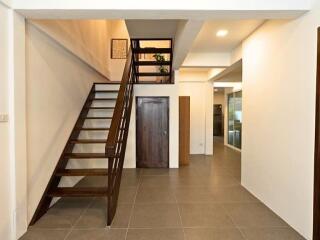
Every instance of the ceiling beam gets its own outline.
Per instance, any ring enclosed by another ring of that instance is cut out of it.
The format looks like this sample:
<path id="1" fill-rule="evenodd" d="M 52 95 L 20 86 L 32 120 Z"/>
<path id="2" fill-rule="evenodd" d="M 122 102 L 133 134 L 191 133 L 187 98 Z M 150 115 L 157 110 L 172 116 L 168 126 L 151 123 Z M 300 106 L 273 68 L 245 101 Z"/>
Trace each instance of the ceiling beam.
<path id="1" fill-rule="evenodd" d="M 192 67 L 198 66 L 196 67 L 206 66 L 210 66 L 221 67 L 230 66 L 231 62 L 231 56 L 229 52 L 192 52 L 192 49 L 191 52 L 189 52 L 182 65 L 182 67 L 189 67 L 194 66 Z"/>
<path id="2" fill-rule="evenodd" d="M 195 39 L 200 31 L 204 21 L 198 20 L 180 20 L 178 24 L 176 33 L 174 41 L 173 65 L 173 69 L 179 69 L 183 63 L 189 52 Z"/>
<path id="3" fill-rule="evenodd" d="M 142 10 L 140 9 L 107 9 L 103 8 L 97 9 L 92 9 L 92 6 L 86 6 L 79 9 L 76 5 L 71 9 L 63 4 L 54 8 L 55 4 L 48 6 L 40 4 L 39 5 L 29 4 L 29 1 L 22 0 L 27 4 L 19 4 L 14 6 L 16 11 L 27 18 L 40 19 L 145 19 L 181 19 L 204 20 L 224 20 L 228 19 L 232 20 L 251 19 L 294 19 L 301 16 L 311 9 L 296 9 L 276 10 L 263 10 L 253 7 L 252 10 L 239 9 L 229 10 L 175 10 L 171 9 L 165 10 L 157 9 L 159 10 L 149 9 Z M 52 3 L 60 2 L 51 0 Z M 91 1 L 86 1 L 89 3 L 94 3 Z M 123 2 L 121 1 L 111 1 L 113 2 Z M 104 2 L 109 3 L 110 1 L 106 1 Z M 70 1 L 63 1 L 67 3 Z M 127 6 L 124 3 L 123 6 Z"/>
<path id="4" fill-rule="evenodd" d="M 91 13 L 90 18 L 94 19 L 99 18 L 106 18 L 113 17 L 129 19 L 196 19 L 235 18 L 254 18 L 263 15 L 263 19 L 287 17 L 297 17 L 297 14 L 301 15 L 312 8 L 312 0 L 255 0 L 223 0 L 225 1 L 211 0 L 183 1 L 183 5 L 181 1 L 162 0 L 160 4 L 156 4 L 152 1 L 148 0 L 131 1 L 133 0 L 110 1 L 100 0 L 90 1 L 68 0 L 27 0 L 3 0 L 6 1 L 12 1 L 13 8 L 19 10 L 40 10 L 37 12 L 28 12 L 32 15 L 48 13 L 42 17 L 51 18 L 51 14 L 55 14 L 59 13 L 59 16 L 63 18 L 73 15 L 73 17 L 79 16 L 81 18 L 85 16 L 90 11 Z"/>
<path id="5" fill-rule="evenodd" d="M 239 60 L 233 64 L 222 71 L 218 74 L 211 78 L 210 81 L 217 81 L 221 79 L 230 73 L 236 70 L 241 70 L 242 68 L 242 59 Z"/>

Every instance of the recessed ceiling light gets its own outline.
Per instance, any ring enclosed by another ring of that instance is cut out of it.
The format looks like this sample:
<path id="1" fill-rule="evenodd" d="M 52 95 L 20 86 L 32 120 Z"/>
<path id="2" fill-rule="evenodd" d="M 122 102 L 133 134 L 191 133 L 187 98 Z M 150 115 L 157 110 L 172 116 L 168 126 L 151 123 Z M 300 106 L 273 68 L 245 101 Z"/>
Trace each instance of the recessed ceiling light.
<path id="1" fill-rule="evenodd" d="M 216 34 L 217 37 L 226 37 L 224 36 L 228 35 L 228 30 L 224 29 L 220 29 L 222 30 L 218 30 Z"/>

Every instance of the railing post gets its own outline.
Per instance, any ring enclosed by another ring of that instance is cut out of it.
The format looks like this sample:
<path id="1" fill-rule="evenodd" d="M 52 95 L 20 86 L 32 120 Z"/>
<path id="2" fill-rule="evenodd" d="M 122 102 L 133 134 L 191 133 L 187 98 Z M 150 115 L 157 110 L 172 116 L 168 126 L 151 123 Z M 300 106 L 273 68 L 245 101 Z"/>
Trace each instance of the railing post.
<path id="1" fill-rule="evenodd" d="M 114 152 L 114 148 L 111 146 L 107 146 L 106 149 L 106 153 L 108 157 L 108 187 L 107 192 L 108 190 L 107 201 L 107 225 L 110 226 L 113 218 L 112 214 L 113 198 L 113 190 L 111 186 L 111 184 L 113 181 L 113 173 L 112 173 L 114 162 L 114 157 L 113 159 Z"/>
<path id="2" fill-rule="evenodd" d="M 127 102 L 128 92 L 127 90 L 129 85 L 132 84 L 131 78 L 133 70 L 132 69 L 133 65 L 132 56 L 132 52 L 130 49 L 125 67 L 116 103 L 110 127 L 106 144 L 105 153 L 108 160 L 108 176 L 107 217 L 107 222 L 108 226 L 110 226 L 114 217 L 116 210 L 120 184 L 121 176 L 123 165 L 125 151 L 122 147 L 123 142 L 127 140 L 124 139 L 123 132 L 128 132 L 128 126 L 123 126 L 123 118 L 126 114 L 127 108 Z"/>

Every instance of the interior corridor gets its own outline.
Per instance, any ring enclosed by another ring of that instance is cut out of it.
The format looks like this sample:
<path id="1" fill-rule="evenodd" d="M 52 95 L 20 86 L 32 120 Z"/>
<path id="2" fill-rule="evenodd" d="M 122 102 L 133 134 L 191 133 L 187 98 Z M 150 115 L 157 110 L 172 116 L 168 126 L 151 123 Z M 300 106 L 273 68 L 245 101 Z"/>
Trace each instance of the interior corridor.
<path id="1" fill-rule="evenodd" d="M 119 205 L 115 219 L 110 229 L 106 229 L 105 212 L 105 199 L 80 199 L 76 198 L 62 199 L 50 209 L 48 213 L 33 226 L 28 231 L 21 240 L 117 240 L 235 240 L 287 240 L 304 239 L 276 215 L 260 202 L 240 185 L 240 178 L 241 158 L 240 153 L 223 146 L 223 139 L 215 139 L 214 156 L 192 155 L 190 161 L 190 166 L 178 169 L 124 169 L 119 201 Z M 80 181 L 79 186 L 105 186 L 106 177 L 88 177 Z"/>

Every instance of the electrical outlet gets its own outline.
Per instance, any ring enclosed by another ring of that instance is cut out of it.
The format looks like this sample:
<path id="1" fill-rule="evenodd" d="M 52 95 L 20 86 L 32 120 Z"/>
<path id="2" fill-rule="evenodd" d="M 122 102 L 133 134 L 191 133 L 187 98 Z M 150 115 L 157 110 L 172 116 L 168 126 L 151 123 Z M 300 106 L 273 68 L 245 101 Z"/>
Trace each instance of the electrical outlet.
<path id="1" fill-rule="evenodd" d="M 9 118 L 8 114 L 4 113 L 0 113 L 0 122 L 8 122 Z"/>

